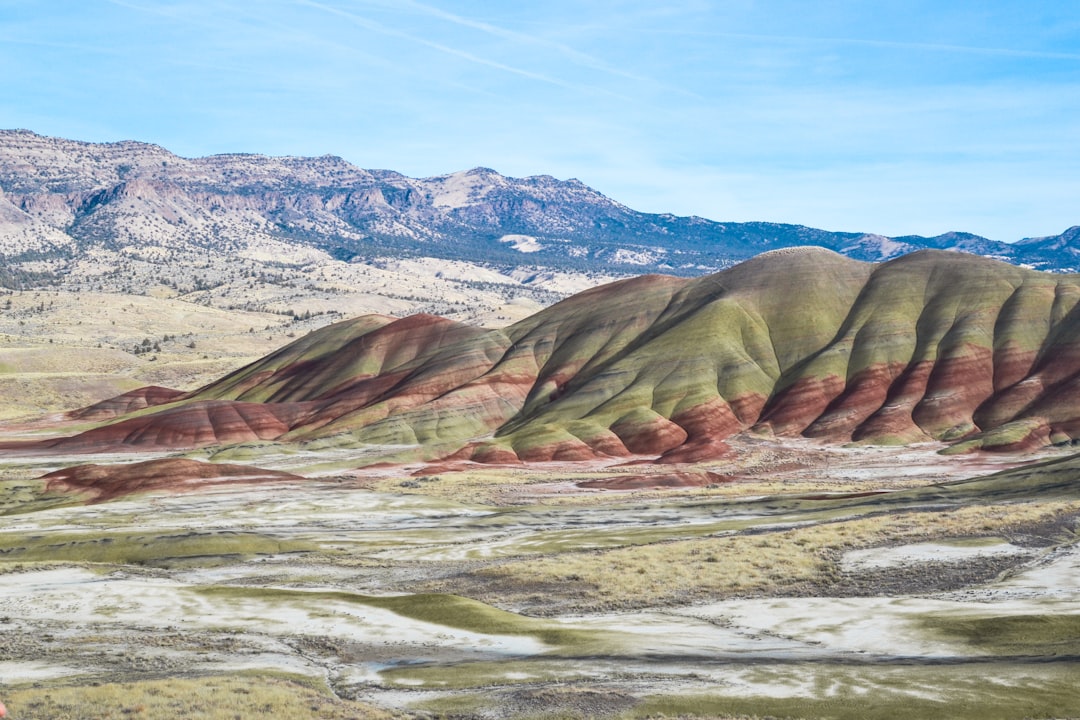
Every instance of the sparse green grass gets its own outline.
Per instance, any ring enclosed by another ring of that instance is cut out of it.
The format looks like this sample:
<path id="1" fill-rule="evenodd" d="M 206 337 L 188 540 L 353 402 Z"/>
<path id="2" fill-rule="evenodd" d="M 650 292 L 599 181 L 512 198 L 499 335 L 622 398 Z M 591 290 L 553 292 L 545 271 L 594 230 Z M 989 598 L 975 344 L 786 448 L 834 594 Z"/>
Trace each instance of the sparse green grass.
<path id="1" fill-rule="evenodd" d="M 535 586 L 559 586 L 583 609 L 613 609 L 685 602 L 707 597 L 774 592 L 799 583 L 825 581 L 836 571 L 831 556 L 834 551 L 881 545 L 984 534 L 1037 523 L 1080 512 L 1080 501 L 1056 501 L 1042 503 L 981 505 L 936 512 L 928 511 L 880 515 L 757 534 L 709 537 L 625 547 L 602 551 L 572 552 L 511 562 L 477 572 L 480 577 L 499 581 L 528 595 Z"/>
<path id="2" fill-rule="evenodd" d="M 716 693 L 653 696 L 624 717 L 747 715 L 814 720 L 926 720 L 930 718 L 948 718 L 952 720 L 1012 720 L 1080 717 L 1080 695 L 1076 690 L 1076 664 L 1058 663 L 1033 666 L 997 664 L 976 665 L 843 667 L 830 665 L 779 667 L 771 670 L 782 688 L 785 678 L 808 676 L 812 681 L 813 697 L 802 691 L 786 697 L 724 695 L 721 688 Z"/>
<path id="3" fill-rule="evenodd" d="M 574 656 L 553 658 L 549 656 L 534 658 L 424 665 L 404 665 L 382 671 L 379 676 L 387 686 L 400 688 L 421 686 L 430 689 L 462 690 L 495 686 L 525 686 L 540 683 L 562 683 L 581 679 L 583 666 L 576 661 Z"/>
<path id="4" fill-rule="evenodd" d="M 598 507 L 573 509 L 522 505 L 464 522 L 371 535 L 358 521 L 356 535 L 317 521 L 300 531 L 315 545 L 292 544 L 259 532 L 131 531 L 129 523 L 148 523 L 146 509 L 136 513 L 121 505 L 54 514 L 57 523 L 86 522 L 99 527 L 89 532 L 0 533 L 0 572 L 36 562 L 113 562 L 205 567 L 253 554 L 315 549 L 309 555 L 267 564 L 267 577 L 246 576 L 242 582 L 335 584 L 341 591 L 225 586 L 197 590 L 217 602 L 244 604 L 243 621 L 259 628 L 271 610 L 301 609 L 320 619 L 359 610 L 344 603 L 376 607 L 433 625 L 487 634 L 529 636 L 552 647 L 537 657 L 467 663 L 435 653 L 421 663 L 400 665 L 380 675 L 387 688 L 406 691 L 421 681 L 425 689 L 456 691 L 416 708 L 441 714 L 477 715 L 500 708 L 508 693 L 525 692 L 529 686 L 558 689 L 608 671 L 596 661 L 615 657 L 625 638 L 507 612 L 458 595 L 434 593 L 385 597 L 345 591 L 376 578 L 369 591 L 434 589 L 471 594 L 503 606 L 552 593 L 588 609 L 641 608 L 725 595 L 765 594 L 834 577 L 836 555 L 850 548 L 945 539 L 976 543 L 1080 512 L 1077 460 L 944 486 L 904 480 L 920 487 L 879 496 L 807 500 L 803 495 L 848 487 L 801 477 L 793 488 L 777 477 L 707 489 L 594 495 L 569 501 Z M 1074 657 L 1080 630 L 1072 621 L 1028 615 L 1009 620 L 1014 626 L 995 639 L 997 618 L 932 617 L 911 628 L 954 642 L 959 654 L 990 656 L 955 673 L 949 666 L 825 666 L 799 697 L 736 696 L 723 680 L 670 689 L 675 696 L 652 697 L 624 717 L 729 717 L 736 715 L 812 718 L 956 717 L 965 720 L 1076 716 L 1070 682 L 1076 663 L 1037 663 L 1037 667 L 995 665 L 1011 656 Z M 19 688 L 20 699 L 43 703 L 35 716 L 4 691 L 13 717 L 170 717 L 368 717 L 351 705 L 311 699 L 298 679 L 248 679 L 250 696 L 229 686 L 188 690 L 189 704 L 165 705 L 166 715 L 143 698 L 144 683 L 113 684 L 120 701 L 97 715 L 76 712 L 90 688 L 83 676 L 81 688 Z M 447 501 L 394 497 L 387 503 L 422 509 L 458 506 L 462 497 L 500 498 L 509 484 L 527 492 L 531 483 L 571 480 L 576 476 L 527 471 L 484 470 L 438 474 L 435 479 L 395 477 L 373 483 L 380 489 L 444 496 Z M 455 570 L 418 553 L 407 558 L 383 551 L 396 545 L 404 551 L 458 543 L 457 529 L 468 526 L 462 543 L 500 541 L 503 528 L 520 528 L 532 518 L 543 531 L 523 534 L 522 552 L 541 556 L 486 568 L 475 585 L 477 563 L 463 562 L 464 584 Z M 634 506 L 656 510 L 676 505 L 709 522 L 634 522 Z M 24 475 L 8 476 L 13 504 L 42 495 L 43 486 L 26 482 Z M 384 584 L 379 572 L 318 576 L 324 567 L 370 569 L 380 564 L 407 577 Z M 95 608 L 109 624 L 128 622 L 127 610 L 120 604 Z M 793 665 L 762 667 L 763 681 L 793 672 Z M 589 714 L 551 709 L 523 717 L 585 717 Z M 261 705 L 230 706 L 231 695 L 266 698 Z M 578 527 L 553 525 L 561 513 L 577 517 Z M 177 689 L 194 679 L 154 680 Z M 804 522 L 808 525 L 779 530 L 766 524 Z M 429 568 L 438 568 L 439 581 L 423 580 Z M 606 545 L 605 551 L 581 550 L 588 543 Z M 41 692 L 73 692 L 45 700 Z M 197 498 L 198 512 L 214 498 Z M 280 690 L 285 698 L 266 711 Z M 890 477 L 875 484 L 896 488 Z M 1066 543 L 1070 529 L 1059 528 Z"/>
<path id="5" fill-rule="evenodd" d="M 4 699 L 11 717 L 21 720 L 119 720 L 133 718 L 198 718 L 202 720 L 263 720 L 267 718 L 317 718 L 323 720 L 388 720 L 402 716 L 362 703 L 339 699 L 310 679 L 296 676 L 250 675 L 234 675 L 68 686 L 14 688 L 6 691 Z"/>
<path id="6" fill-rule="evenodd" d="M 134 563 L 161 566 L 168 566 L 187 560 L 197 559 L 200 565 L 213 565 L 219 558 L 308 551 L 315 549 L 314 545 L 302 541 L 285 540 L 257 533 L 224 531 L 210 532 L 191 532 L 169 535 L 122 532 L 112 533 L 48 533 L 28 536 L 10 537 L 0 535 L 0 562 L 42 562 Z"/>
<path id="7" fill-rule="evenodd" d="M 753 684 L 776 686 L 777 697 L 726 689 L 726 683 L 717 683 L 712 690 L 690 689 L 684 694 L 646 696 L 641 703 L 617 715 L 627 720 L 641 718 L 735 718 L 761 717 L 818 720 L 924 720 L 929 717 L 962 720 L 1007 720 L 1080 717 L 1080 696 L 1075 691 L 1075 664 L 1066 662 L 1031 665 L 999 664 L 925 666 L 913 665 L 846 665 L 814 664 L 768 665 L 746 671 L 744 666 L 734 672 Z M 500 705 L 500 697 L 485 688 L 523 686 L 543 683 L 549 687 L 565 687 L 579 676 L 572 660 L 557 662 L 540 660 L 497 663 L 465 663 L 453 666 L 401 667 L 381 673 L 387 684 L 409 687 L 420 681 L 425 688 L 460 691 L 416 705 L 415 709 L 440 714 L 477 714 Z M 524 713 L 519 717 L 590 717 L 569 711 L 561 713 Z"/>
<path id="8" fill-rule="evenodd" d="M 790 532 L 760 536 L 735 536 L 674 541 L 591 552 L 573 552 L 512 562 L 478 572 L 481 577 L 507 581 L 529 594 L 532 587 L 561 586 L 561 594 L 574 597 L 576 605 L 584 609 L 605 610 L 687 602 L 704 596 L 756 591 L 819 578 L 827 571 L 829 563 L 810 542 L 798 544 Z"/>
<path id="9" fill-rule="evenodd" d="M 27 513 L 81 503 L 82 499 L 73 494 L 56 492 L 47 490 L 46 483 L 36 479 L 0 481 L 0 516 Z"/>
<path id="10" fill-rule="evenodd" d="M 1033 615 L 1032 614 L 966 617 L 962 616 L 927 616 L 921 623 L 926 630 L 950 640 L 963 642 L 978 652 L 1009 656 L 1080 656 L 1080 615 L 1058 614 Z"/>
<path id="11" fill-rule="evenodd" d="M 307 604 L 330 601 L 353 603 L 384 609 L 407 618 L 472 632 L 494 635 L 527 635 L 553 646 L 581 645 L 596 641 L 602 634 L 565 627 L 553 621 L 530 618 L 496 608 L 472 599 L 451 595 L 433 593 L 383 597 L 368 596 L 341 591 L 306 591 L 277 588 L 261 588 L 230 586 L 203 587 L 199 592 L 206 596 L 220 598 L 248 598 L 271 602 L 277 601 Z"/>
<path id="12" fill-rule="evenodd" d="M 993 448 L 1014 445 L 1021 442 L 1045 426 L 1045 421 L 1039 418 L 1024 418 L 991 429 L 978 435 L 972 439 L 957 443 L 940 451 L 944 455 L 954 455 L 973 451 L 986 447 Z"/>

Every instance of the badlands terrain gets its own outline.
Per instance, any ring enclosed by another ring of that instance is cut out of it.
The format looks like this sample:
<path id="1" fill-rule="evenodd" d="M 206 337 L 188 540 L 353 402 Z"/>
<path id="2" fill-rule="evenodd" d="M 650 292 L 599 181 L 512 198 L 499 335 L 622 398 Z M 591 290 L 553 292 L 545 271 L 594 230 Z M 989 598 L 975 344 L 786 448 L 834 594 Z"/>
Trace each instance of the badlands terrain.
<path id="1" fill-rule="evenodd" d="M 652 274 L 589 288 L 550 287 L 563 301 L 527 296 L 531 280 L 506 274 L 493 290 L 417 269 L 415 284 L 490 292 L 490 316 L 468 297 L 452 318 L 409 298 L 344 292 L 340 305 L 302 306 L 303 288 L 281 305 L 226 308 L 151 293 L 117 302 L 107 289 L 15 290 L 4 316 L 6 381 L 21 399 L 0 432 L 0 695 L 13 717 L 543 717 L 1080 718 L 1080 459 L 1072 452 L 1080 433 L 1080 277 L 1042 273 L 971 255 L 927 250 L 871 265 L 817 247 L 775 251 L 714 274 L 688 278 Z M 567 272 L 544 280 L 587 283 L 589 276 Z M 342 262 L 338 269 L 373 272 L 374 265 Z"/>

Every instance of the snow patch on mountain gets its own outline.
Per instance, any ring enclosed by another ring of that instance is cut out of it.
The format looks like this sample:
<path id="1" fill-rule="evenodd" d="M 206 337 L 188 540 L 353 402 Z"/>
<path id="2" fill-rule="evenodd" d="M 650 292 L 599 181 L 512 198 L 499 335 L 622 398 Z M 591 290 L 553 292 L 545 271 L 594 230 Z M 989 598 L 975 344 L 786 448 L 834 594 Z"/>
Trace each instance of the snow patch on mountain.
<path id="1" fill-rule="evenodd" d="M 535 237 L 517 234 L 511 234 L 500 237 L 499 242 L 510 244 L 513 249 L 519 252 L 526 253 L 538 252 L 544 248 Z"/>
<path id="2" fill-rule="evenodd" d="M 613 263 L 628 265 L 651 265 L 661 260 L 666 253 L 661 250 L 648 251 L 635 249 L 618 248 L 613 254 L 612 259 Z"/>

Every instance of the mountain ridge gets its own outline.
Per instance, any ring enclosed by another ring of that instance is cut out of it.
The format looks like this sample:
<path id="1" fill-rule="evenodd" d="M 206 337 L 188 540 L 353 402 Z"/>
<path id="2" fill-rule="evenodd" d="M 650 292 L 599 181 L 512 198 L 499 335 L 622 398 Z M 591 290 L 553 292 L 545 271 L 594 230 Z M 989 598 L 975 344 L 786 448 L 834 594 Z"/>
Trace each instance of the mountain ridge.
<path id="1" fill-rule="evenodd" d="M 426 257 L 474 262 L 501 267 L 527 266 L 628 275 L 646 272 L 691 275 L 713 272 L 771 249 L 814 244 L 860 260 L 882 261 L 922 248 L 962 250 L 1042 269 L 1071 272 L 1079 268 L 1077 227 L 1056 236 L 1003 243 L 956 231 L 933 237 L 908 236 L 891 238 L 869 232 L 833 232 L 797 225 L 766 222 L 718 222 L 694 216 L 637 212 L 576 180 L 559 180 L 547 174 L 513 179 L 483 167 L 425 178 L 410 178 L 391 170 L 364 170 L 333 154 L 313 158 L 235 153 L 188 159 L 153 144 L 137 142 L 89 143 L 9 130 L 0 132 L 0 261 L 7 270 L 66 272 L 75 258 L 96 250 L 153 262 L 214 253 L 297 266 L 327 257 L 356 263 L 379 258 Z"/>

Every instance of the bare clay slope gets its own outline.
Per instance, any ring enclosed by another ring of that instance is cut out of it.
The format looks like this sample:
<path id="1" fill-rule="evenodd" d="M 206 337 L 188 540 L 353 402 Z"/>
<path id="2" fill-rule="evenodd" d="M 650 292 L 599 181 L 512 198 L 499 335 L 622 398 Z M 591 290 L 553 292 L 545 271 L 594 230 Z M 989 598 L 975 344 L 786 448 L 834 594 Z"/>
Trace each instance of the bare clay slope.
<path id="1" fill-rule="evenodd" d="M 59 442 L 64 448 L 189 447 L 271 439 L 339 446 L 375 444 L 437 444 L 455 459 L 494 462 L 566 460 L 645 455 L 670 463 L 723 456 L 725 438 L 743 431 L 886 443 L 936 439 L 956 442 L 959 450 L 977 447 L 1015 449 L 1080 438 L 1080 310 L 1080 277 L 1045 274 L 970 255 L 927 250 L 874 266 L 819 249 L 802 248 L 770 252 L 726 271 L 693 280 L 647 275 L 584 292 L 503 330 L 485 330 L 426 315 L 401 320 L 371 315 L 324 328 L 204 389 Z"/>

